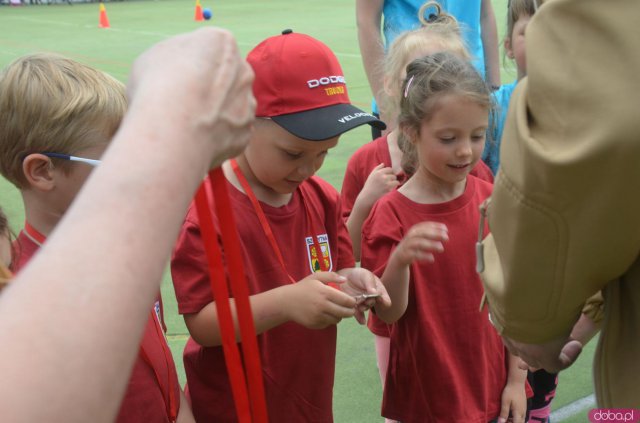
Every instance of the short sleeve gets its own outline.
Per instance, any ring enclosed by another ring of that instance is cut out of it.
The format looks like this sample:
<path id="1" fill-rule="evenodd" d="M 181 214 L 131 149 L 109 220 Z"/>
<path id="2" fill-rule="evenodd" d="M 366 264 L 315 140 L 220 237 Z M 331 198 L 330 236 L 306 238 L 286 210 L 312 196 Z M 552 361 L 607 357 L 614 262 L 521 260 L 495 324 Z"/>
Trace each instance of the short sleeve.
<path id="1" fill-rule="evenodd" d="M 373 272 L 378 276 L 381 276 L 385 269 L 389 258 L 391 254 L 404 235 L 403 227 L 398 216 L 393 210 L 389 201 L 378 201 L 374 206 L 369 216 L 363 225 L 362 235 L 361 256 L 361 266 Z"/>
<path id="2" fill-rule="evenodd" d="M 196 313 L 213 300 L 209 277 L 207 261 L 199 225 L 194 207 L 192 206 L 180 231 L 171 261 L 171 273 L 178 303 L 178 310 L 180 314 Z"/>

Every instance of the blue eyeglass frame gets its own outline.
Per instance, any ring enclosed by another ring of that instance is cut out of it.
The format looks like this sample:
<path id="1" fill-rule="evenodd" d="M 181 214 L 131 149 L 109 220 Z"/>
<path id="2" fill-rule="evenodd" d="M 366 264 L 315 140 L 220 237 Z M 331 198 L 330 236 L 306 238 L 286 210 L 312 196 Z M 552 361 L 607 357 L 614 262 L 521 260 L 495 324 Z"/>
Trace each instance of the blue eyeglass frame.
<path id="1" fill-rule="evenodd" d="M 85 163 L 95 167 L 101 163 L 101 160 L 92 159 L 79 157 L 66 154 L 51 152 L 42 152 L 44 153 L 39 153 L 48 157 Z"/>

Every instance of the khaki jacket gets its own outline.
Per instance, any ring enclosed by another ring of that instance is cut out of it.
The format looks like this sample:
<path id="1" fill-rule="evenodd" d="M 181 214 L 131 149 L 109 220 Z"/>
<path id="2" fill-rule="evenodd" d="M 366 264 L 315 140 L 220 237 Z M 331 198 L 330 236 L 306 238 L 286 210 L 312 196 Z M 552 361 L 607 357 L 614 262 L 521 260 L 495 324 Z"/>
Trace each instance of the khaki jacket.
<path id="1" fill-rule="evenodd" d="M 501 145 L 501 169 L 496 178 L 489 214 L 491 233 L 484 241 L 484 269 L 482 275 L 493 323 L 503 335 L 525 343 L 543 343 L 569 334 L 587 299 L 601 289 L 605 299 L 605 313 L 595 367 L 596 392 L 600 406 L 640 407 L 640 232 L 640 0 L 549 0 L 541 7 L 528 25 L 526 35 L 528 77 L 521 81 L 513 94 Z"/>

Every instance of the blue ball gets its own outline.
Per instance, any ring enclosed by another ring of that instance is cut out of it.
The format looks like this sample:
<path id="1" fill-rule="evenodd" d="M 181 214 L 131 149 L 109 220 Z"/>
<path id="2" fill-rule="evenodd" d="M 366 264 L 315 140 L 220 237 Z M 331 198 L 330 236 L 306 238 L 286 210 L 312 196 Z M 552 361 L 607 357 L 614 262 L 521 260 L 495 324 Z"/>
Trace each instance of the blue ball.
<path id="1" fill-rule="evenodd" d="M 204 8 L 203 11 L 203 16 L 205 20 L 209 20 L 212 16 L 212 13 L 210 9 L 208 8 Z"/>

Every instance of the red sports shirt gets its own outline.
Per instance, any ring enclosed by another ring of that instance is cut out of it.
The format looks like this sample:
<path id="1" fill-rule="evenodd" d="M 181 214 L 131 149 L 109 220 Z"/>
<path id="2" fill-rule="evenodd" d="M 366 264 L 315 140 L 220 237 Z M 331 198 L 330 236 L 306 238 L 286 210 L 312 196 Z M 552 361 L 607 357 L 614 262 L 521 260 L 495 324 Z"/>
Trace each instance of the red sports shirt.
<path id="1" fill-rule="evenodd" d="M 382 162 L 386 167 L 391 167 L 391 159 L 388 146 L 388 137 L 384 136 L 376 139 L 361 146 L 351 157 L 348 162 L 344 177 L 341 191 L 342 213 L 345 223 L 348 218 L 353 208 L 356 199 L 362 189 L 368 177 L 374 168 Z M 376 317 L 374 313 L 369 313 L 368 326 L 371 332 L 379 336 L 389 337 L 389 330 L 386 324 Z M 480 159 L 470 174 L 493 184 L 493 175 L 489 167 Z M 407 177 L 403 172 L 397 176 L 402 184 L 406 181 Z"/>
<path id="2" fill-rule="evenodd" d="M 409 302 L 405 314 L 390 327 L 391 342 L 389 366 L 384 389 L 382 412 L 384 416 L 405 423 L 444 422 L 486 423 L 499 415 L 502 391 L 506 383 L 505 349 L 499 336 L 489 321 L 486 309 L 478 311 L 484 288 L 475 270 L 475 243 L 477 238 L 479 219 L 478 207 L 491 192 L 492 185 L 469 175 L 464 193 L 453 201 L 437 204 L 417 204 L 397 191 L 388 194 L 377 202 L 363 228 L 362 265 L 381 275 L 393 250 L 412 226 L 422 221 L 436 221 L 447 225 L 449 238 L 443 253 L 437 254 L 434 263 L 414 262 L 410 268 Z"/>
<path id="3" fill-rule="evenodd" d="M 336 340 L 336 327 L 332 326 L 322 330 L 312 330 L 290 322 L 258 335 L 269 418 L 273 422 L 331 422 Z M 311 250 L 311 236 L 315 237 L 327 256 L 332 271 L 355 266 L 350 239 L 340 213 L 339 196 L 335 189 L 319 178 L 313 177 L 300 185 L 286 206 L 274 207 L 260 203 L 283 257 L 287 271 L 296 282 L 311 274 L 315 265 Z M 189 395 L 196 420 L 206 422 L 235 422 L 236 418 L 222 347 L 202 347 L 190 338 L 183 353 Z M 250 296 L 291 283 L 274 252 L 247 196 L 228 183 L 229 193 L 239 232 Z M 196 313 L 213 300 L 196 210 L 193 204 L 189 210 L 170 263 L 180 314 Z M 305 205 L 314 221 L 309 225 Z M 303 202 L 301 190 L 307 203 Z"/>

